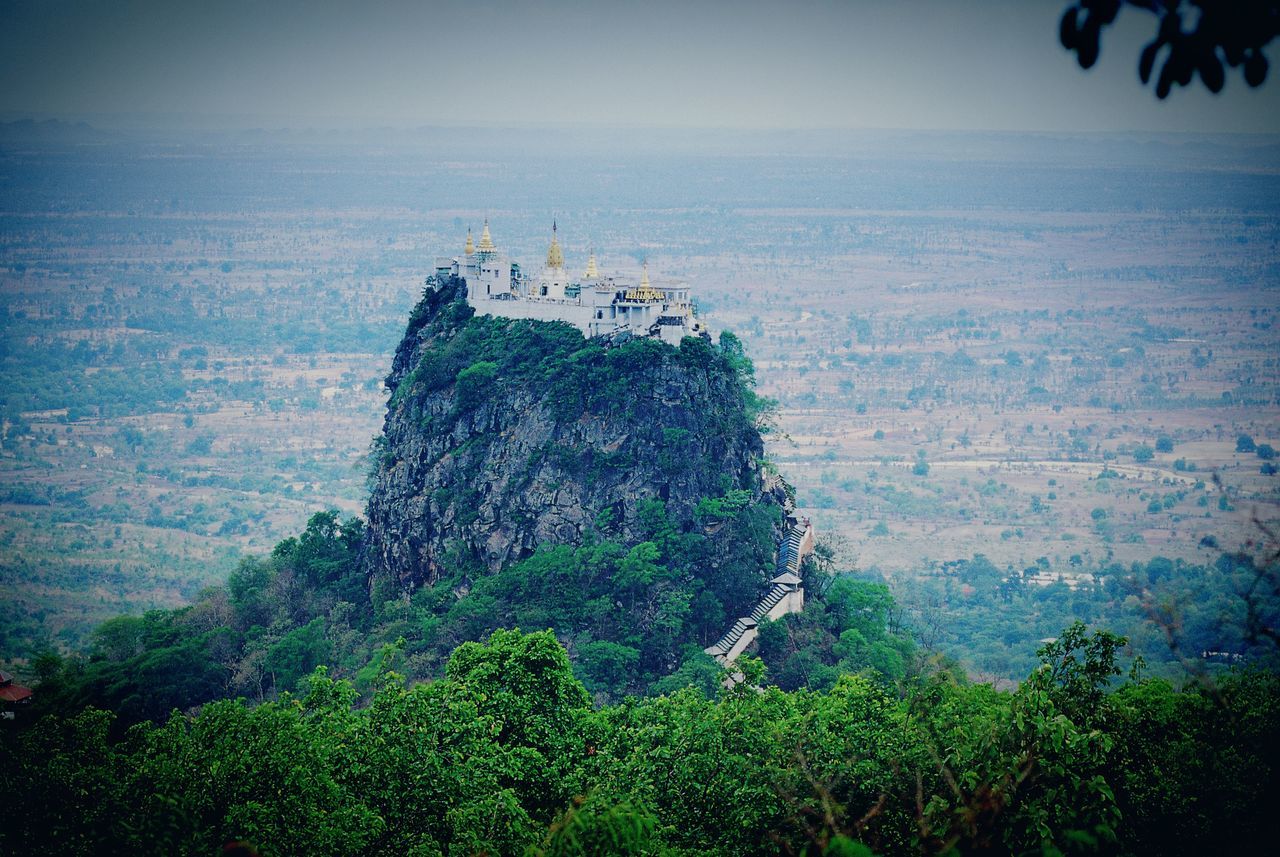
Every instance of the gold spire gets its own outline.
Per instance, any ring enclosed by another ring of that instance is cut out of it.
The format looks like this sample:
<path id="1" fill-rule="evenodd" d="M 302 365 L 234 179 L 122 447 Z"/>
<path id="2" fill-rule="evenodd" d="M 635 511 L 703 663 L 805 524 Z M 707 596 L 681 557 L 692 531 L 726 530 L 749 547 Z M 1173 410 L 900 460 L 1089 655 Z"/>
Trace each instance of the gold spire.
<path id="1" fill-rule="evenodd" d="M 546 266 L 551 269 L 559 269 L 564 267 L 564 256 L 558 241 L 556 224 L 553 219 L 553 237 L 547 255 Z"/>
<path id="2" fill-rule="evenodd" d="M 600 276 L 593 248 L 590 253 L 585 273 L 583 278 L 598 279 Z"/>
<path id="3" fill-rule="evenodd" d="M 496 249 L 491 237 L 487 218 L 485 219 L 481 239 L 478 248 L 480 252 L 493 253 Z"/>
<path id="4" fill-rule="evenodd" d="M 642 277 L 639 287 L 627 290 L 624 295 L 625 300 L 638 302 L 655 303 L 665 300 L 666 293 L 651 286 L 648 276 L 646 260 L 643 267 Z"/>
<path id="5" fill-rule="evenodd" d="M 469 256 L 475 254 L 475 245 L 473 239 L 472 233 L 470 228 L 468 228 L 466 242 L 464 250 L 465 255 Z"/>

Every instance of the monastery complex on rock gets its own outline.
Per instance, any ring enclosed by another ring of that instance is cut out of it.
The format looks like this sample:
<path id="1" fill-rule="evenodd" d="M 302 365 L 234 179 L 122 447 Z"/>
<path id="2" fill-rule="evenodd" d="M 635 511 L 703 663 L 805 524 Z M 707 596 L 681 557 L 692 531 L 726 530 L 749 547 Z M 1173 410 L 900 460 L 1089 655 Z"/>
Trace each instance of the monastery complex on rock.
<path id="1" fill-rule="evenodd" d="M 646 263 L 638 283 L 629 277 L 601 275 L 592 252 L 581 277 L 569 275 L 553 223 L 552 238 L 542 272 L 536 277 L 527 274 L 495 246 L 486 220 L 479 243 L 475 244 L 469 229 L 462 257 L 437 257 L 435 269 L 437 277 L 461 277 L 466 283 L 467 301 L 478 315 L 571 323 L 590 338 L 625 330 L 637 336 L 651 336 L 677 346 L 685 336 L 708 336 L 703 325 L 696 317 L 688 285 L 655 286 L 650 282 Z"/>

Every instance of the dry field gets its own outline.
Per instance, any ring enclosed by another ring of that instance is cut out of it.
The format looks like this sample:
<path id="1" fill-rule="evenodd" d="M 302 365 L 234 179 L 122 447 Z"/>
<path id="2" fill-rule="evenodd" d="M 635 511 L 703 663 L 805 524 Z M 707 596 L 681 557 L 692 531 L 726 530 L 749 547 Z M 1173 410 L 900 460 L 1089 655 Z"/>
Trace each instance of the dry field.
<path id="1" fill-rule="evenodd" d="M 740 332 L 756 360 L 761 391 L 782 403 L 769 454 L 798 489 L 801 504 L 839 544 L 845 564 L 903 574 L 982 552 L 1002 567 L 1025 568 L 1043 557 L 1066 574 L 1105 563 L 1143 561 L 1157 554 L 1203 562 L 1217 558 L 1213 543 L 1232 550 L 1258 536 L 1251 516 L 1276 522 L 1280 477 L 1263 474 L 1258 456 L 1235 452 L 1241 432 L 1274 446 L 1280 438 L 1274 226 L 1227 216 L 1182 219 L 1142 215 L 1003 215 L 996 222 L 967 212 L 933 213 L 928 228 L 889 212 L 878 227 L 864 227 L 866 213 L 820 212 L 820 228 L 870 229 L 888 246 L 919 245 L 915 255 L 848 254 L 802 263 L 799 254 L 722 280 L 711 289 L 715 322 Z M 731 268 L 726 259 L 692 264 L 703 270 Z M 1155 453 L 1146 463 L 1135 460 L 1133 450 L 1145 444 Z M 921 454 L 929 466 L 926 476 L 912 472 Z M 1161 436 L 1173 442 L 1172 452 L 1154 451 Z"/>
<path id="2" fill-rule="evenodd" d="M 1205 538 L 1232 549 L 1254 535 L 1249 515 L 1275 521 L 1280 477 L 1262 475 L 1257 455 L 1235 453 L 1237 434 L 1280 446 L 1276 217 L 1252 212 L 1239 183 L 1191 209 L 1172 178 L 1148 195 L 1147 178 L 1119 178 L 1106 205 L 1063 187 L 1057 172 L 1017 197 L 975 179 L 964 165 L 935 165 L 942 180 L 896 167 L 872 179 L 852 167 L 832 178 L 823 160 L 753 159 L 625 168 L 616 162 L 510 164 L 363 153 L 237 151 L 226 159 L 213 147 L 187 162 L 153 162 L 154 176 L 121 155 L 134 183 L 61 184 L 37 164 L 27 185 L 19 172 L 27 155 L 8 153 L 18 193 L 0 217 L 0 318 L 4 318 L 8 392 L 0 451 L 0 655 L 42 643 L 79 646 L 94 621 L 121 611 L 174 605 L 225 575 L 245 552 L 264 552 L 323 508 L 359 513 L 365 492 L 363 458 L 383 416 L 381 379 L 434 256 L 459 250 L 467 227 L 490 217 L 498 243 L 535 269 L 555 215 L 571 268 L 593 247 L 605 270 L 634 270 L 646 258 L 655 277 L 689 281 L 712 328 L 736 330 L 756 363 L 760 390 L 781 404 L 768 451 L 847 565 L 904 575 L 978 553 L 1018 569 L 1044 559 L 1064 574 L 1161 555 L 1212 559 Z M 1174 448 L 1138 462 L 1133 450 L 1162 438 Z M 92 382 L 111 376 L 123 381 L 95 400 Z"/>

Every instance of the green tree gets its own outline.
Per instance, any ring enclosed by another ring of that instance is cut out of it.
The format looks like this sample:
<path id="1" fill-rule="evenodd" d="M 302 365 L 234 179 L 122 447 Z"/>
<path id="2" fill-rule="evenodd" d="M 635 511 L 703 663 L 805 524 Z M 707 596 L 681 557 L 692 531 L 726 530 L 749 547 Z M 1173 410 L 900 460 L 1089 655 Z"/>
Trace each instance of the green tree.
<path id="1" fill-rule="evenodd" d="M 446 667 L 446 676 L 475 706 L 480 715 L 496 723 L 495 741 L 508 752 L 501 783 L 514 791 L 532 817 L 547 822 L 581 788 L 572 773 L 573 763 L 586 751 L 582 728 L 591 707 L 590 695 L 573 675 L 567 654 L 550 631 L 525 634 L 515 631 L 496 630 L 484 644 L 466 643 L 455 650 Z"/>
<path id="2" fill-rule="evenodd" d="M 859 580 L 843 575 L 834 581 L 824 599 L 831 629 L 834 633 L 839 634 L 846 630 L 855 629 L 867 639 L 878 639 L 883 637 L 893 603 L 893 598 L 885 584 Z"/>
<path id="3" fill-rule="evenodd" d="M 946 680 L 935 680 L 911 698 L 915 734 L 937 763 L 922 763 L 916 771 L 922 785 L 923 805 L 919 826 L 926 850 L 939 852 L 1064 853 L 1085 851 L 1092 845 L 1114 843 L 1118 813 L 1113 794 L 1103 775 L 1110 741 L 1103 733 L 1080 726 L 1058 709 L 1053 700 L 1055 685 L 1042 679 L 1025 682 L 1013 695 L 1000 695 L 982 686 L 958 686 Z"/>
<path id="4" fill-rule="evenodd" d="M 406 688 L 395 674 L 386 674 L 369 707 L 355 715 L 349 710 L 353 694 L 348 687 L 321 674 L 312 677 L 304 709 L 327 737 L 337 780 L 381 819 L 395 819 L 380 829 L 369 851 L 382 854 L 443 853 L 518 853 L 535 841 L 538 829 L 507 783 L 504 751 L 496 739 L 501 722 L 481 712 L 472 692 L 447 680 Z"/>
<path id="5" fill-rule="evenodd" d="M 693 688 L 707 697 L 713 697 L 720 689 L 725 677 L 725 670 L 711 657 L 696 646 L 690 645 L 685 648 L 682 655 L 679 668 L 672 673 L 657 680 L 649 688 L 651 695 L 671 694 L 686 688 Z"/>
<path id="6" fill-rule="evenodd" d="M 109 736 L 114 716 L 109 712 L 91 709 L 67 718 L 45 717 L 24 733 L 15 736 L 5 729 L 6 769 L 0 776 L 0 792 L 5 798 L 0 804 L 0 849 L 10 854 L 27 853 L 91 855 L 101 853 L 99 846 L 122 834 L 125 820 L 131 817 L 131 798 L 119 770 L 117 755 Z"/>
<path id="7" fill-rule="evenodd" d="M 786 721 L 789 699 L 777 689 L 728 695 L 713 703 L 696 690 L 687 690 L 602 712 L 604 743 L 600 750 L 600 782 L 612 787 L 623 787 L 636 805 L 660 808 L 659 825 L 667 845 L 697 853 L 760 853 L 767 848 L 769 831 L 778 829 L 785 811 L 774 790 L 767 763 L 784 752 L 774 741 L 775 729 Z"/>
<path id="8" fill-rule="evenodd" d="M 460 371 L 456 376 L 455 402 L 459 410 L 469 410 L 475 408 L 484 401 L 499 372 L 498 364 L 491 361 L 479 361 Z"/>
<path id="9" fill-rule="evenodd" d="M 586 643 L 579 647 L 577 660 L 579 668 L 584 677 L 584 683 L 589 689 L 599 693 L 630 686 L 634 680 L 641 654 L 637 649 L 609 641 L 600 640 Z"/>
<path id="10" fill-rule="evenodd" d="M 777 793 L 789 796 L 794 808 L 782 821 L 782 830 L 790 833 L 794 840 L 811 839 L 828 854 L 841 837 L 862 841 L 881 853 L 902 853 L 912 850 L 912 833 L 916 828 L 915 784 L 909 773 L 913 766 L 927 764 L 922 747 L 912 747 L 905 708 L 867 678 L 843 676 L 827 694 L 800 694 L 790 700 L 792 708 L 779 730 L 780 752 L 769 760 L 768 775 Z"/>
<path id="11" fill-rule="evenodd" d="M 275 687 L 280 690 L 293 690 L 302 677 L 310 673 L 318 666 L 327 662 L 331 658 L 332 647 L 325 635 L 325 621 L 317 617 L 305 625 L 291 631 L 268 649 L 265 661 L 265 668 L 272 676 Z"/>
<path id="12" fill-rule="evenodd" d="M 1055 641 L 1042 646 L 1037 653 L 1042 665 L 1025 683 L 1037 691 L 1043 691 L 1057 708 L 1080 725 L 1092 725 L 1106 718 L 1106 691 L 1113 677 L 1121 672 L 1116 662 L 1118 653 L 1127 643 L 1126 639 L 1106 631 L 1096 631 L 1090 635 L 1082 621 L 1076 621 Z"/>
<path id="13" fill-rule="evenodd" d="M 144 651 L 147 628 L 147 621 L 139 617 L 119 616 L 106 621 L 94 629 L 92 636 L 92 653 L 93 657 L 113 662 L 122 662 L 135 657 Z"/>
<path id="14" fill-rule="evenodd" d="M 358 852 L 380 833 L 386 823 L 349 795 L 333 777 L 326 738 L 307 721 L 301 708 L 288 699 L 249 710 L 238 702 L 224 701 L 206 706 L 195 720 L 176 715 L 160 728 L 137 727 L 131 735 L 137 769 L 130 783 L 130 792 L 141 802 L 133 816 L 143 824 L 139 839 L 164 846 L 155 850 L 167 853 L 212 853 L 229 841 L 242 840 L 275 854 L 347 854 Z"/>
<path id="15" fill-rule="evenodd" d="M 581 857 L 585 855 L 641 855 L 655 852 L 656 818 L 650 813 L 625 802 L 611 803 L 593 795 L 591 799 L 576 799 L 571 807 L 551 826 L 541 847 L 530 852 L 537 857 Z"/>

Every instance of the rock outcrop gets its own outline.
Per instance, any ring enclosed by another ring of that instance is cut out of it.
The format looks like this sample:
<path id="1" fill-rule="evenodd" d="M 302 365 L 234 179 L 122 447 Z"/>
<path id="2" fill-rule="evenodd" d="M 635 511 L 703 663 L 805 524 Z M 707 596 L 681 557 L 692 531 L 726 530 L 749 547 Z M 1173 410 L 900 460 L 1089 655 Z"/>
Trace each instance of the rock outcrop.
<path id="1" fill-rule="evenodd" d="M 783 512 L 788 504 L 787 486 L 762 467 L 763 448 L 741 351 L 688 337 L 678 348 L 645 338 L 586 339 L 568 324 L 474 317 L 462 297 L 462 283 L 456 279 L 429 286 L 413 315 L 386 382 L 393 392 L 379 443 L 363 558 L 366 572 L 410 590 L 444 580 L 463 587 L 469 578 L 498 570 L 548 544 L 579 544 L 594 534 L 632 543 L 642 538 L 642 500 L 663 500 L 669 521 L 677 527 L 715 532 L 706 514 L 707 503 L 765 504 Z M 770 569 L 766 562 L 761 569 L 762 585 Z"/>

